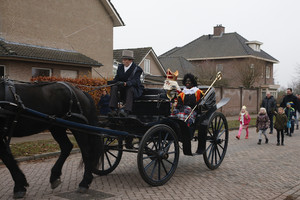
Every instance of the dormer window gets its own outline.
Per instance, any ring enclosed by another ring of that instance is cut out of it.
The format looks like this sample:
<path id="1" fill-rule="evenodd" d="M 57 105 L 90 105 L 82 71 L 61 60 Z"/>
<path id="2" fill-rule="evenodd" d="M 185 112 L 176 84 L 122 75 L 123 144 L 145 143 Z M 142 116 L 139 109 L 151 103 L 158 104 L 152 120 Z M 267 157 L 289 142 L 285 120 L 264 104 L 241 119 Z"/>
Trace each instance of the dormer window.
<path id="1" fill-rule="evenodd" d="M 260 52 L 260 50 L 261 52 L 260 47 L 263 43 L 258 41 L 250 41 L 245 43 L 247 44 L 247 45 L 255 51 Z"/>

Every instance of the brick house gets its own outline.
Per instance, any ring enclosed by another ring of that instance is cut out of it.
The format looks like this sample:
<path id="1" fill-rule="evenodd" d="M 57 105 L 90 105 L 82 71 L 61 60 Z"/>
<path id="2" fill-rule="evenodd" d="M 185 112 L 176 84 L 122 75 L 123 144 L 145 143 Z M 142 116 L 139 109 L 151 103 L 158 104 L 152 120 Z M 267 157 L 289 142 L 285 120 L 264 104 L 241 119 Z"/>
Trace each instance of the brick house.
<path id="1" fill-rule="evenodd" d="M 183 57 L 196 67 L 195 73 L 203 82 L 207 82 L 217 71 L 222 71 L 223 75 L 223 85 L 233 87 L 243 87 L 247 88 L 262 87 L 262 97 L 267 90 L 276 95 L 276 91 L 279 87 L 278 85 L 274 85 L 273 70 L 273 64 L 279 63 L 278 61 L 259 47 L 263 44 L 257 41 L 248 41 L 236 32 L 230 33 L 225 33 L 225 28 L 221 25 L 217 25 L 214 29 L 213 35 L 204 35 L 181 47 L 176 47 L 158 57 L 161 59 L 168 57 Z"/>
<path id="2" fill-rule="evenodd" d="M 126 50 L 130 50 L 134 52 L 134 62 L 142 68 L 144 72 L 143 77 L 141 77 L 143 80 L 143 84 L 147 87 L 153 87 L 157 86 L 162 87 L 163 82 L 165 78 L 166 72 L 166 71 L 162 65 L 153 49 L 150 47 L 146 47 L 142 48 L 134 48 L 128 49 Z M 125 49 L 117 49 L 113 51 L 114 65 L 114 73 L 116 73 L 117 67 L 122 61 L 122 51 Z"/>
<path id="3" fill-rule="evenodd" d="M 112 67 L 113 61 L 113 27 L 125 26 L 117 11 L 109 0 L 86 0 L 70 1 L 50 0 L 36 1 L 32 0 L 24 1 L 18 0 L 16 1 L 1 1 L 0 8 L 0 75 L 7 75 L 11 78 L 26 81 L 36 74 L 42 74 L 68 77 L 77 77 L 81 75 L 92 75 L 96 77 L 100 74 L 105 77 L 113 76 L 113 71 Z"/>

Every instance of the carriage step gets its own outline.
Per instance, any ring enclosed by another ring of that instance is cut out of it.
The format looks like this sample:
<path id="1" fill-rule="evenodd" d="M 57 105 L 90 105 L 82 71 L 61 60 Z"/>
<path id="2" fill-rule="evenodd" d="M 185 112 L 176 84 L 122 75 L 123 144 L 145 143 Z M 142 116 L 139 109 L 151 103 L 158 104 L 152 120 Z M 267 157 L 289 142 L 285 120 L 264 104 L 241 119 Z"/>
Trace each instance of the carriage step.
<path id="1" fill-rule="evenodd" d="M 196 156 L 203 155 L 203 153 L 193 153 L 192 156 Z"/>

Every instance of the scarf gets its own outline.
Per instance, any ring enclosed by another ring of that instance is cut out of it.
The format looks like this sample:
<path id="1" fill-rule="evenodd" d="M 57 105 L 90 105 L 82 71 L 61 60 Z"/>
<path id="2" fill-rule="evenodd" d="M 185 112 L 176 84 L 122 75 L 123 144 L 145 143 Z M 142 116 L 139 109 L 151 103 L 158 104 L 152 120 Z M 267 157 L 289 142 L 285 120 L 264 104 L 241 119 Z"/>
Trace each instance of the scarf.
<path id="1" fill-rule="evenodd" d="M 241 113 L 240 121 L 242 122 L 242 125 L 244 125 L 244 117 L 245 113 Z"/>

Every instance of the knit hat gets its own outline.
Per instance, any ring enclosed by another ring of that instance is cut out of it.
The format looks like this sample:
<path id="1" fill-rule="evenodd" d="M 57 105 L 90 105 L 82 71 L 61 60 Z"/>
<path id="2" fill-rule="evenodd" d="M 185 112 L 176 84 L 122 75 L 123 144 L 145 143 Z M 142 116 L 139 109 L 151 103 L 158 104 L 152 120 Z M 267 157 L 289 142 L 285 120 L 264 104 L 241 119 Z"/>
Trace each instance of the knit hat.
<path id="1" fill-rule="evenodd" d="M 244 106 L 246 105 L 242 106 L 242 109 L 246 110 L 246 106 Z"/>

